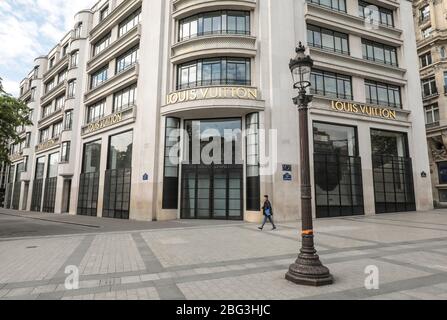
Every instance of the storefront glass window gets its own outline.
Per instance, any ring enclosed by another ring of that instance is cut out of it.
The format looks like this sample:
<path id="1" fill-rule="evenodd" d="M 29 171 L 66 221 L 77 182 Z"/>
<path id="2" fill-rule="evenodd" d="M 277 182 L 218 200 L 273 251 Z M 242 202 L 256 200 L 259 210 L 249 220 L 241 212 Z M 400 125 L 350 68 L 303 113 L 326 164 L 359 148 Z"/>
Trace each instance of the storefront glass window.
<path id="1" fill-rule="evenodd" d="M 103 206 L 103 217 L 122 219 L 129 219 L 130 203 L 132 155 L 133 141 L 133 131 L 129 131 L 117 135 L 111 136 L 109 140 L 108 153 L 108 164 L 105 176 L 104 203 Z"/>
<path id="2" fill-rule="evenodd" d="M 165 141 L 164 175 L 163 188 L 163 209 L 178 209 L 179 178 L 180 150 L 179 146 L 180 138 L 180 120 L 176 118 L 166 118 Z"/>
<path id="3" fill-rule="evenodd" d="M 416 210 L 414 191 L 412 161 L 409 156 L 407 136 L 405 133 L 394 132 L 379 130 L 371 130 L 371 139 L 373 159 L 374 187 L 375 191 L 376 213 L 387 213 L 411 211 Z"/>
<path id="4" fill-rule="evenodd" d="M 84 145 L 84 149 L 82 169 L 82 173 L 80 179 L 80 184 L 78 202 L 78 208 L 77 213 L 80 215 L 93 216 L 97 216 L 97 208 L 99 184 L 99 177 L 101 153 L 101 140 L 96 140 L 98 141 L 91 142 Z"/>
<path id="5" fill-rule="evenodd" d="M 447 162 L 440 162 L 436 165 L 438 165 L 439 183 L 440 184 L 447 184 Z"/>
<path id="6" fill-rule="evenodd" d="M 259 139 L 259 113 L 251 113 L 246 118 L 246 152 L 247 164 L 246 162 L 247 180 L 247 210 L 252 211 L 259 211 L 260 209 L 261 198 L 260 191 L 260 162 Z"/>
<path id="7" fill-rule="evenodd" d="M 50 155 L 48 161 L 48 165 L 47 178 L 45 182 L 45 188 L 43 208 L 43 212 L 54 213 L 55 207 L 56 194 L 57 186 L 58 166 L 59 162 L 59 153 L 55 153 Z"/>
<path id="8" fill-rule="evenodd" d="M 317 216 L 319 218 L 360 215 L 364 213 L 362 176 L 361 160 L 358 155 L 357 138 L 356 128 L 352 127 L 324 123 L 314 122 L 314 157 Z"/>

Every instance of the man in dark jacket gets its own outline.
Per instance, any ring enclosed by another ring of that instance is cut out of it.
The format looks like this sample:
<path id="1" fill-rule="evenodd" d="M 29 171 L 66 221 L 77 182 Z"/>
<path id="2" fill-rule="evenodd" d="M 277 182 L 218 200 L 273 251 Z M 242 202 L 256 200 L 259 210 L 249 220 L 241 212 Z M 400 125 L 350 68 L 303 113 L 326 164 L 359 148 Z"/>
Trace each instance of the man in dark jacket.
<path id="1" fill-rule="evenodd" d="M 272 230 L 276 230 L 276 227 L 274 223 L 273 216 L 273 210 L 271 202 L 269 201 L 269 197 L 270 196 L 266 195 L 264 204 L 262 208 L 264 217 L 263 225 L 260 227 L 258 228 L 262 231 L 264 227 L 268 220 L 272 224 L 273 228 Z"/>

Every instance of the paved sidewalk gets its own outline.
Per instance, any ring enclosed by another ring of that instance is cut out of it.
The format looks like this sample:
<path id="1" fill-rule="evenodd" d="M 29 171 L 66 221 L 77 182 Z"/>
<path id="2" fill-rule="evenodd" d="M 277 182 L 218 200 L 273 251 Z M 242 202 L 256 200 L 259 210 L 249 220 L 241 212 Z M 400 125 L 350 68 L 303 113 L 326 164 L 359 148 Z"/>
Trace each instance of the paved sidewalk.
<path id="1" fill-rule="evenodd" d="M 24 214 L 0 209 L 0 299 L 212 299 L 216 300 L 239 299 L 447 299 L 447 210 L 419 213 L 398 214 L 367 217 L 318 220 L 316 224 L 318 250 L 324 263 L 331 269 L 336 281 L 334 285 L 321 288 L 312 288 L 294 285 L 283 279 L 289 265 L 296 258 L 299 247 L 299 223 L 282 223 L 276 232 L 258 230 L 256 225 L 230 222 L 177 221 L 166 223 L 143 223 L 49 215 Z M 377 266 L 379 270 L 380 290 L 367 290 L 364 286 L 366 277 L 365 268 L 369 266 Z M 80 286 L 78 290 L 66 290 L 66 266 L 75 266 L 80 272 Z"/>

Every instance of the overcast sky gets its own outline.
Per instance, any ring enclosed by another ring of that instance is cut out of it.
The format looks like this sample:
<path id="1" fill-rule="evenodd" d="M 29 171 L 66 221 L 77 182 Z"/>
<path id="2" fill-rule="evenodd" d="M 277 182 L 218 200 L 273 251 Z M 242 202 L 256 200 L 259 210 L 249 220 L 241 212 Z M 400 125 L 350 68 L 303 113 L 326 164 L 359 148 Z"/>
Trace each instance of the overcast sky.
<path id="1" fill-rule="evenodd" d="M 0 77 L 3 78 L 3 84 L 7 92 L 17 95 L 20 81 L 27 76 L 34 66 L 34 59 L 41 55 L 46 55 L 62 38 L 69 30 L 73 28 L 74 21 L 73 17 L 79 10 L 91 8 L 97 0 L 0 0 Z"/>

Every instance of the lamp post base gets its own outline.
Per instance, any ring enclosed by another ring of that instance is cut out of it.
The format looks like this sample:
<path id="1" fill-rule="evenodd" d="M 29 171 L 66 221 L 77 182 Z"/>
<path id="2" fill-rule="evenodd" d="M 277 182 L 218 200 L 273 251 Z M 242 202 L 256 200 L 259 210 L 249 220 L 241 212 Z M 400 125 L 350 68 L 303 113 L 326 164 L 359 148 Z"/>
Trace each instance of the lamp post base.
<path id="1" fill-rule="evenodd" d="M 325 267 L 321 262 L 318 255 L 316 254 L 301 253 L 296 262 L 290 266 L 289 271 L 286 275 L 287 280 L 299 285 L 312 286 L 319 287 L 333 284 L 334 280 L 328 268 Z"/>

